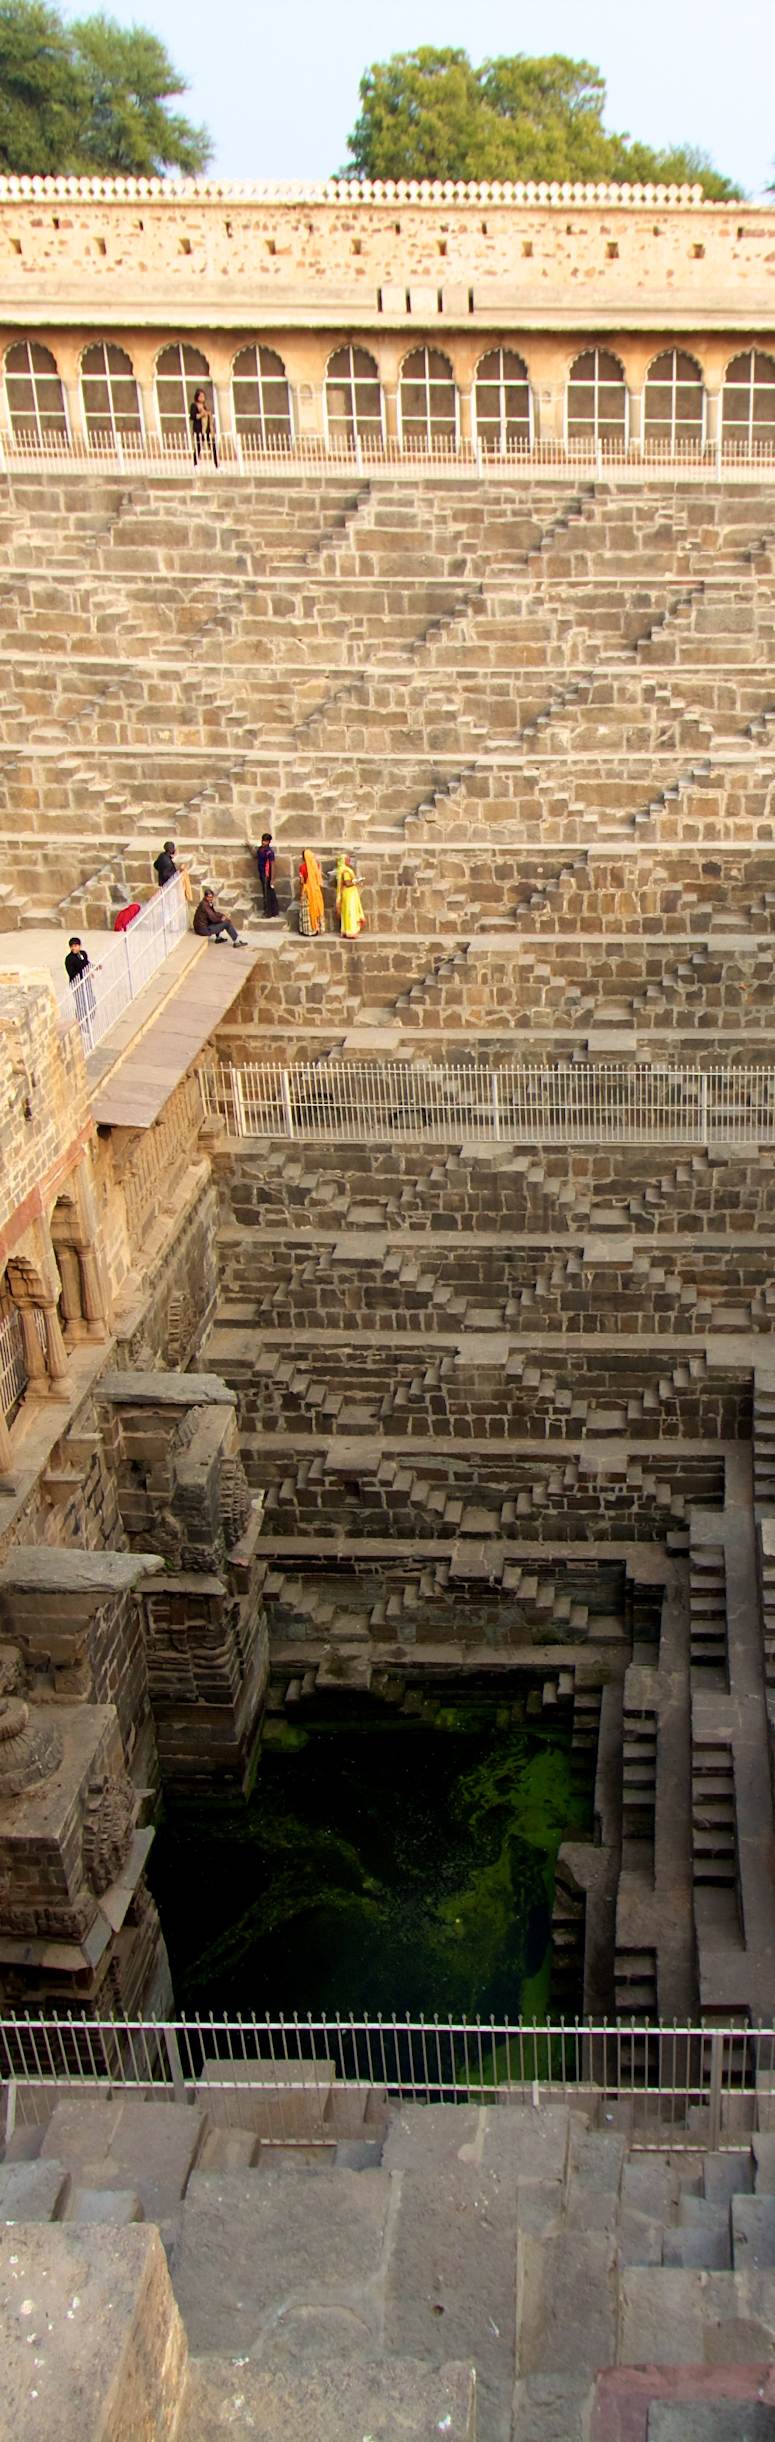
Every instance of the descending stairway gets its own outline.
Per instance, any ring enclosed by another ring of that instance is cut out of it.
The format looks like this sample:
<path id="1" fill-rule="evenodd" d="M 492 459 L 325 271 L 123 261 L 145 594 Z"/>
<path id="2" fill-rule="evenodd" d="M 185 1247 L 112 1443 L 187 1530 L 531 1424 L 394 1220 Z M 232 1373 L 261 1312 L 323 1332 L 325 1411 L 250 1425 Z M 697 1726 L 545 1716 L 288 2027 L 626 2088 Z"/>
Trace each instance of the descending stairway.
<path id="1" fill-rule="evenodd" d="M 602 2107 L 589 2092 L 538 2108 L 502 2089 L 497 2103 L 388 2105 L 383 2090 L 341 2088 L 329 2062 L 311 2061 L 257 2079 L 256 2064 L 210 2069 L 188 2104 L 113 2094 L 61 2099 L 42 2123 L 18 2129 L 0 2166 L 0 2270 L 6 2290 L 4 2400 L 15 2405 L 14 2442 L 33 2442 L 43 2432 L 204 2442 L 232 2433 L 268 2442 L 432 2442 L 591 2442 L 731 2442 L 724 2402 L 735 2402 L 735 2442 L 769 2436 L 775 2420 L 775 2135 L 727 2130 L 722 2151 L 708 2145 L 705 2104 L 660 2129 L 657 2098 L 643 2151 L 627 2100 Z M 30 2397 L 29 2374 L 43 2300 L 48 2299 L 48 2346 L 34 2353 L 38 2398 Z M 80 2323 L 72 2355 L 64 2309 L 62 2337 L 53 2303 L 63 2295 Z M 613 2421 L 615 2403 L 628 2400 L 628 2423 Z M 148 2224 L 162 2231 L 170 2275 Z"/>

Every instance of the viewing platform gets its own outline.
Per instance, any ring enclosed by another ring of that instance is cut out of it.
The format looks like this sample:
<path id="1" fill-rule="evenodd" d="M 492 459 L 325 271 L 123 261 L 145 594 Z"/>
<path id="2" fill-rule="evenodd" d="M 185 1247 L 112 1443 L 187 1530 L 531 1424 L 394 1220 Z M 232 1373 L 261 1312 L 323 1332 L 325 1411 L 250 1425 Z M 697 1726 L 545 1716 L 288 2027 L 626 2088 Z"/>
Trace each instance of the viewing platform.
<path id="1" fill-rule="evenodd" d="M 62 1028 L 80 1027 L 93 1115 L 98 1125 L 149 1128 L 233 1002 L 255 963 L 258 945 L 236 949 L 228 942 L 210 944 L 186 928 L 187 908 L 180 885 L 155 896 L 123 935 L 92 927 L 82 935 L 91 963 L 86 976 L 73 988 L 63 974 L 65 939 L 54 927 L 29 927 L 5 935 L 0 950 L 0 970 L 49 974 L 57 997 Z"/>

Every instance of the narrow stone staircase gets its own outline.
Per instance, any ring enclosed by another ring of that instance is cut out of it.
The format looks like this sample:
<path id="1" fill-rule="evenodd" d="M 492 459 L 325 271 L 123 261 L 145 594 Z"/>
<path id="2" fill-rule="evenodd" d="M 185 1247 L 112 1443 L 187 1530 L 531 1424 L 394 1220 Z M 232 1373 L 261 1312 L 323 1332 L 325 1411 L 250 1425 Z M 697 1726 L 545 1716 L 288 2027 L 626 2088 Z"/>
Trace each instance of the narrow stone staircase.
<path id="1" fill-rule="evenodd" d="M 279 2442 L 432 2442 L 663 2442 L 730 2442 L 729 2402 L 735 2403 L 735 2442 L 775 2433 L 775 2134 L 727 2135 L 728 2150 L 702 2150 L 705 2105 L 695 2106 L 693 2131 L 640 2122 L 636 2145 L 633 2101 L 609 2105 L 582 2088 L 577 2104 L 531 2105 L 504 2055 L 492 2101 L 389 2106 L 384 2088 L 341 2084 L 331 2062 L 209 2064 L 187 2101 L 160 2101 L 121 2091 L 64 2097 L 41 2123 L 18 2127 L 0 2167 L 4 2432 L 23 2442 L 44 2432 L 102 2442 L 157 2436 L 176 2442 L 213 2442 L 225 2432 Z"/>

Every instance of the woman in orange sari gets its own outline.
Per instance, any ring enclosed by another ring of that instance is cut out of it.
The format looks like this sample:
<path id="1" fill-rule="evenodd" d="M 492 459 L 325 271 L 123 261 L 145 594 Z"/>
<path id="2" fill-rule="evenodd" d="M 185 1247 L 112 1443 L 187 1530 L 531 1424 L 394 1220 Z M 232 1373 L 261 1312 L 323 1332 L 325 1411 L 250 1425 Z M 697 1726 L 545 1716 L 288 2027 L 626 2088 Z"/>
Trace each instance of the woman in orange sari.
<path id="1" fill-rule="evenodd" d="M 349 857 L 345 856 L 338 861 L 336 910 L 340 918 L 341 937 L 356 938 L 365 925 L 365 920 L 357 876 Z"/>
<path id="2" fill-rule="evenodd" d="M 298 870 L 300 883 L 299 931 L 302 936 L 307 937 L 323 933 L 325 929 L 325 918 L 321 868 L 314 853 L 305 848 Z"/>

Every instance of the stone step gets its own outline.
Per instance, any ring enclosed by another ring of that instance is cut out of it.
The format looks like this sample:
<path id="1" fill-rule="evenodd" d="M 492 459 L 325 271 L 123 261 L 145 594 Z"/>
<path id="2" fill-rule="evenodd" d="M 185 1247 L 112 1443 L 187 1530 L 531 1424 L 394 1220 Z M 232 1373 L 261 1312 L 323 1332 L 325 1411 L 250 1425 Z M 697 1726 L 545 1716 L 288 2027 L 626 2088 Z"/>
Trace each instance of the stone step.
<path id="1" fill-rule="evenodd" d="M 223 2354 L 245 2357 L 260 2348 L 282 2313 L 287 2355 L 348 2357 L 380 2339 L 379 2283 L 393 2240 L 388 2218 L 391 2195 L 391 2176 L 382 2170 L 291 2168 L 270 2158 L 258 2170 L 195 2171 L 189 2181 L 174 2258 L 175 2291 L 194 2355 Z"/>
<path id="2" fill-rule="evenodd" d="M 741 2394 L 731 2401 L 686 2398 L 681 2401 L 655 2401 L 649 2408 L 645 2442 L 775 2442 L 775 2409 Z"/>
<path id="3" fill-rule="evenodd" d="M 614 2362 L 616 2350 L 617 2273 L 615 2240 L 610 2232 L 589 2228 L 572 2234 L 564 2232 L 554 2238 L 519 2232 L 517 2260 L 518 2328 L 517 2337 L 517 2368 L 524 2377 L 547 2370 L 574 2375 L 591 2375 Z"/>
<path id="4" fill-rule="evenodd" d="M 383 2154 L 383 2176 L 397 2179 L 392 2245 L 385 2276 L 385 2346 L 397 2355 L 416 2355 L 440 2365 L 446 2354 L 476 2363 L 480 2429 L 490 2442 L 509 2442 L 515 2362 L 515 2253 L 517 2237 L 517 2190 L 520 2171 L 545 2174 L 549 2159 L 566 2156 L 568 2119 L 562 2114 L 538 2134 L 535 2123 L 543 2114 L 489 2107 L 407 2106 L 393 2115 Z"/>
<path id="5" fill-rule="evenodd" d="M 544 2374 L 517 2378 L 514 2389 L 511 2442 L 589 2442 L 591 2428 L 590 2423 L 594 2402 L 594 2387 L 585 2376 L 547 2370 Z M 735 2442 L 742 2442 L 739 2432 Z"/>
<path id="6" fill-rule="evenodd" d="M 438 2367 L 404 2357 L 380 2357 L 375 2348 L 351 2359 L 337 2355 L 319 2364 L 281 2360 L 276 2351 L 263 2355 L 261 2365 L 241 2362 L 237 2370 L 228 2355 L 192 2364 L 175 2442 L 222 2442 L 223 2434 L 250 2437 L 250 2442 L 357 2442 L 432 2442 L 476 2442 L 476 2383 L 472 2366 L 443 2361 Z"/>
<path id="7" fill-rule="evenodd" d="M 162 2224 L 176 2214 L 203 2142 L 207 2124 L 202 2107 L 124 2096 L 118 2088 L 110 2098 L 68 2099 L 56 2104 L 43 2137 L 38 2168 L 54 2162 L 65 2166 L 77 2186 L 106 2190 L 133 2190 L 140 2200 L 147 2220 Z"/>
<path id="8" fill-rule="evenodd" d="M 85 2224 L 41 2228 L 28 2223 L 0 2231 L 0 2342 L 3 2363 L 2 2430 L 14 2442 L 91 2442 L 174 2442 L 186 2372 L 187 2347 L 158 2231 L 140 2226 L 92 2228 Z"/>
<path id="9" fill-rule="evenodd" d="M 637 2266 L 624 2269 L 620 2281 L 618 2363 L 635 2365 L 698 2366 L 706 2362 L 723 2363 L 733 2356 L 736 2363 L 765 2364 L 771 2356 L 775 2331 L 775 2274 L 768 2271 L 735 2272 Z"/>
<path id="10" fill-rule="evenodd" d="M 731 2228 L 734 2268 L 741 2271 L 748 2269 L 775 2269 L 775 2196 L 736 2194 L 731 2198 Z"/>

